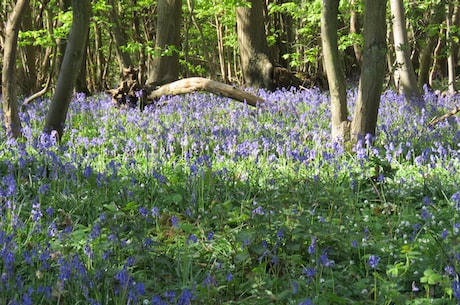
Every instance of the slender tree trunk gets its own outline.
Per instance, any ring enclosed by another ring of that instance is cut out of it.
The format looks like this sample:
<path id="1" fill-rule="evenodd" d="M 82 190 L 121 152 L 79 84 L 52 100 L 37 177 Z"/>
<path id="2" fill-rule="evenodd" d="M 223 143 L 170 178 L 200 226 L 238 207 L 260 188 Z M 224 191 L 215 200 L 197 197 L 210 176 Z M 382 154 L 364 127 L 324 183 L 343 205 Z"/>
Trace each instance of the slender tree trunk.
<path id="1" fill-rule="evenodd" d="M 390 0 L 391 11 L 393 16 L 392 24 L 393 26 L 393 34 L 396 60 L 395 79 L 399 92 L 405 96 L 405 100 L 409 102 L 413 100 L 420 102 L 421 98 L 414 70 L 410 56 L 410 47 L 408 42 L 406 26 L 405 23 L 404 8 L 402 0 Z"/>
<path id="2" fill-rule="evenodd" d="M 4 48 L 2 74 L 3 114 L 3 120 L 6 131 L 8 137 L 18 138 L 22 136 L 21 128 L 21 124 L 18 111 L 17 90 L 16 62 L 17 50 L 17 43 L 21 17 L 29 2 L 28 0 L 18 0 L 7 21 Z"/>
<path id="3" fill-rule="evenodd" d="M 432 61 L 432 54 L 437 42 L 437 36 L 433 35 L 427 34 L 427 38 L 425 40 L 425 44 L 424 44 L 420 54 L 419 61 L 418 83 L 418 87 L 422 89 L 424 85 L 429 85 L 430 81 L 429 80 L 430 69 Z"/>
<path id="4" fill-rule="evenodd" d="M 355 35 L 359 35 L 361 32 L 359 18 L 359 14 L 356 8 L 357 2 L 356 0 L 351 0 L 352 9 L 350 13 L 350 34 Z M 362 54 L 361 47 L 357 42 L 353 43 L 353 48 L 357 62 L 361 67 L 362 58 Z"/>
<path id="5" fill-rule="evenodd" d="M 364 40 L 363 57 L 361 73 L 355 110 L 351 126 L 351 134 L 352 140 L 356 141 L 368 134 L 375 135 L 381 93 L 384 79 L 386 54 L 386 8 L 387 0 L 365 0 L 364 22 Z"/>
<path id="6" fill-rule="evenodd" d="M 133 69 L 133 63 L 130 54 L 122 50 L 122 47 L 127 45 L 127 39 L 126 35 L 123 31 L 123 28 L 119 19 L 119 14 L 116 8 L 117 2 L 118 1 L 110 0 L 111 8 L 109 16 L 110 21 L 112 24 L 113 36 L 115 43 L 115 48 L 121 71 L 123 68 L 127 68 L 132 67 Z"/>
<path id="7" fill-rule="evenodd" d="M 264 8 L 263 0 L 251 0 L 252 4 L 250 8 L 246 7 L 237 7 L 236 11 L 237 17 L 237 32 L 241 63 L 245 83 L 249 86 L 257 88 L 265 88 L 270 90 L 274 89 L 273 76 L 273 65 L 268 56 L 268 44 L 266 39 L 263 10 Z"/>
<path id="8" fill-rule="evenodd" d="M 35 92 L 39 89 L 39 84 L 37 76 L 36 57 L 38 50 L 37 46 L 31 44 L 27 44 L 27 45 L 19 49 L 20 51 L 23 64 L 19 72 L 20 86 L 22 91 L 25 95 L 29 95 Z M 25 9 L 22 20 L 22 31 L 29 31 L 34 29 L 32 11 L 29 2 Z"/>
<path id="9" fill-rule="evenodd" d="M 341 138 L 346 140 L 348 125 L 348 116 L 346 92 L 346 85 L 344 73 L 342 67 L 337 43 L 338 37 L 338 14 L 339 0 L 322 0 L 321 27 L 321 33 L 324 63 L 326 70 L 331 100 L 332 128 L 332 136 L 334 139 Z"/>
<path id="10" fill-rule="evenodd" d="M 58 54 L 57 55 L 56 63 L 55 70 L 56 68 L 55 75 L 58 75 L 62 64 L 67 45 L 67 40 L 64 38 L 58 38 L 56 41 Z M 60 11 L 65 12 L 69 11 L 71 7 L 71 0 L 57 0 L 58 3 Z M 56 28 L 62 26 L 62 22 L 57 19 L 56 18 L 57 21 L 55 25 Z"/>
<path id="11" fill-rule="evenodd" d="M 429 83 L 432 88 L 434 85 L 434 81 L 437 79 L 442 78 L 446 75 L 443 72 L 443 66 L 442 53 L 444 45 L 443 40 L 444 33 L 444 29 L 442 26 L 439 30 L 439 33 L 437 39 L 437 43 L 432 55 L 433 59 L 433 61 L 432 65 L 430 69 L 429 78 Z"/>
<path id="12" fill-rule="evenodd" d="M 456 75 L 455 74 L 455 57 L 454 50 L 455 52 L 453 37 L 452 29 L 453 23 L 452 17 L 453 11 L 453 5 L 450 0 L 447 3 L 446 8 L 447 12 L 446 17 L 447 15 L 446 22 L 447 26 L 446 31 L 446 42 L 448 49 L 447 64 L 448 62 L 448 92 L 451 94 L 455 94 L 456 91 L 455 86 Z"/>
<path id="13" fill-rule="evenodd" d="M 193 24 L 198 32 L 200 36 L 201 42 L 202 40 L 202 45 L 201 49 L 203 53 L 204 58 L 208 67 L 209 73 L 211 78 L 214 79 L 216 78 L 216 72 L 214 68 L 215 64 L 215 61 L 210 57 L 209 50 L 206 40 L 206 36 L 204 33 L 202 25 L 201 25 L 195 17 L 194 6 L 194 1 L 188 0 L 187 1 L 187 3 L 190 13 L 191 20 Z"/>
<path id="14" fill-rule="evenodd" d="M 95 65 L 93 65 L 95 72 L 93 73 L 95 77 L 93 90 L 97 91 L 101 91 L 105 88 L 104 69 L 106 64 L 106 60 L 102 51 L 102 37 L 101 26 L 99 23 L 95 23 L 94 28 L 94 33 L 95 37 L 94 40 L 94 51 Z"/>
<path id="15" fill-rule="evenodd" d="M 68 109 L 72 96 L 72 92 L 76 82 L 76 79 L 81 68 L 85 50 L 91 12 L 91 0 L 72 0 L 73 18 L 72 24 L 69 35 L 68 42 L 59 74 L 56 87 L 55 93 L 52 99 L 49 111 L 48 111 L 44 130 L 50 134 L 54 129 L 57 133 L 58 140 L 62 138 Z"/>
<path id="16" fill-rule="evenodd" d="M 147 84 L 152 85 L 164 84 L 178 79 L 180 66 L 179 63 L 180 35 L 180 26 L 182 6 L 182 0 L 159 0 L 158 5 L 157 34 L 155 44 L 155 48 L 160 54 L 153 58 L 150 68 Z"/>
<path id="17" fill-rule="evenodd" d="M 221 75 L 222 79 L 224 83 L 228 83 L 229 81 L 228 80 L 226 67 L 225 56 L 225 48 L 223 38 L 223 27 L 221 23 L 217 14 L 215 14 L 215 23 L 217 36 L 218 48 L 219 59 Z"/>

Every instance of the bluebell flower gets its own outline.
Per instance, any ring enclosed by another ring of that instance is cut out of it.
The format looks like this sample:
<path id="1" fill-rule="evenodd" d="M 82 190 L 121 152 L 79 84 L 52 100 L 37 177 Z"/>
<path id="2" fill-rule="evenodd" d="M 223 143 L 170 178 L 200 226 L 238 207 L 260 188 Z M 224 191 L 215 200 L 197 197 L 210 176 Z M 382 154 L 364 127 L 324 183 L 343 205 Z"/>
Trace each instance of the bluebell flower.
<path id="1" fill-rule="evenodd" d="M 188 218 L 192 217 L 193 215 L 192 210 L 188 207 L 184 213 L 184 216 Z"/>
<path id="2" fill-rule="evenodd" d="M 124 266 L 121 270 L 119 270 L 115 276 L 115 278 L 123 289 L 126 289 L 129 285 L 132 280 L 131 275 L 130 277 L 128 270 Z"/>
<path id="3" fill-rule="evenodd" d="M 50 219 L 51 218 L 53 217 L 54 209 L 53 207 L 49 207 L 46 209 L 46 213 Z"/>
<path id="4" fill-rule="evenodd" d="M 311 239 L 311 243 L 308 247 L 308 253 L 313 255 L 314 254 L 316 253 L 316 237 L 312 236 Z"/>
<path id="5" fill-rule="evenodd" d="M 313 305 L 312 300 L 311 302 L 311 298 L 310 300 L 309 298 L 299 303 L 298 305 Z"/>
<path id="6" fill-rule="evenodd" d="M 451 199 L 454 204 L 454 208 L 457 210 L 459 210 L 460 208 L 460 192 L 457 192 L 452 195 Z"/>
<path id="7" fill-rule="evenodd" d="M 101 223 L 105 223 L 105 222 L 107 218 L 107 217 L 105 213 L 101 213 L 98 218 L 99 222 Z"/>
<path id="8" fill-rule="evenodd" d="M 93 169 L 90 167 L 92 166 L 86 165 L 84 169 L 83 170 L 83 176 L 85 179 L 89 179 L 93 173 Z"/>
<path id="9" fill-rule="evenodd" d="M 153 296 L 151 301 L 152 305 L 167 305 L 167 303 L 162 301 L 161 297 L 157 295 L 155 295 Z"/>
<path id="10" fill-rule="evenodd" d="M 2 184 L 4 185 L 4 189 L 0 188 L 0 197 L 9 197 L 13 196 L 16 192 L 16 181 L 13 174 L 11 174 L 4 176 L 2 179 Z M 0 185 L 1 187 L 1 183 Z"/>
<path id="11" fill-rule="evenodd" d="M 94 254 L 92 250 L 91 249 L 91 245 L 87 242 L 84 248 L 83 247 L 83 251 L 86 255 L 87 256 L 92 260 L 94 258 Z"/>
<path id="12" fill-rule="evenodd" d="M 256 208 L 252 210 L 252 214 L 255 215 L 264 215 L 265 213 L 262 207 L 261 206 L 257 206 Z"/>
<path id="13" fill-rule="evenodd" d="M 368 265 L 373 269 L 375 269 L 378 265 L 380 261 L 381 258 L 380 257 L 375 255 L 371 255 L 368 260 Z"/>
<path id="14" fill-rule="evenodd" d="M 335 261 L 329 259 L 326 253 L 324 253 L 320 255 L 319 260 L 320 265 L 324 266 L 325 267 L 332 267 L 334 265 Z"/>
<path id="15" fill-rule="evenodd" d="M 143 243 L 145 247 L 150 248 L 150 247 L 153 243 L 153 241 L 150 237 L 146 237 L 145 239 L 144 237 Z"/>
<path id="16" fill-rule="evenodd" d="M 176 304 L 179 305 L 188 305 L 192 304 L 192 301 L 194 298 L 192 293 L 193 292 L 186 288 L 182 291 L 182 292 Z"/>
<path id="17" fill-rule="evenodd" d="M 179 220 L 174 214 L 171 218 L 171 225 L 176 228 L 180 227 L 179 226 Z"/>
<path id="18" fill-rule="evenodd" d="M 449 233 L 450 232 L 446 229 L 443 229 L 442 233 L 441 234 L 442 239 L 444 239 L 444 241 L 447 237 Z"/>
<path id="19" fill-rule="evenodd" d="M 45 195 L 49 193 L 50 189 L 50 185 L 48 184 L 42 184 L 38 189 L 38 193 L 42 195 Z"/>
<path id="20" fill-rule="evenodd" d="M 284 235 L 282 230 L 280 229 L 278 230 L 276 236 L 277 234 L 278 239 L 281 239 L 279 240 L 283 239 Z"/>
<path id="21" fill-rule="evenodd" d="M 160 216 L 159 208 L 157 207 L 153 207 L 151 211 L 151 213 L 152 217 L 157 218 L 161 217 Z"/>
<path id="22" fill-rule="evenodd" d="M 24 293 L 22 297 L 22 305 L 33 305 L 32 299 L 30 294 L 28 293 Z"/>
<path id="23" fill-rule="evenodd" d="M 174 304 L 175 303 L 175 299 L 176 295 L 175 291 L 166 291 L 164 294 L 165 298 L 168 298 L 170 304 Z"/>
<path id="24" fill-rule="evenodd" d="M 147 217 L 149 213 L 148 214 L 148 210 L 144 207 L 139 207 L 139 212 L 141 216 L 146 217 Z"/>
<path id="25" fill-rule="evenodd" d="M 92 229 L 88 237 L 89 240 L 92 241 L 96 239 L 96 238 L 100 236 L 101 232 L 101 225 L 99 223 L 95 223 L 95 224 Z"/>
<path id="26" fill-rule="evenodd" d="M 129 256 L 127 259 L 126 265 L 130 267 L 134 265 L 135 261 L 135 257 L 133 256 Z"/>
<path id="27" fill-rule="evenodd" d="M 109 249 L 109 250 L 104 251 L 102 255 L 102 259 L 105 260 L 107 260 L 113 252 L 113 249 Z"/>
<path id="28" fill-rule="evenodd" d="M 226 276 L 226 280 L 229 282 L 233 280 L 233 275 L 230 271 Z"/>
<path id="29" fill-rule="evenodd" d="M 290 282 L 292 283 L 293 294 L 295 294 L 293 295 L 297 294 L 299 286 L 297 282 L 295 281 Z"/>
<path id="30" fill-rule="evenodd" d="M 449 265 L 445 267 L 444 270 L 445 271 L 447 275 L 455 276 L 456 272 L 455 274 L 455 268 L 453 266 Z"/>
<path id="31" fill-rule="evenodd" d="M 57 236 L 58 230 L 57 226 L 55 222 L 51 222 L 49 226 L 48 227 L 48 231 L 47 233 L 48 237 L 53 237 Z"/>
<path id="32" fill-rule="evenodd" d="M 308 268 L 304 268 L 302 272 L 303 272 L 303 274 L 309 278 L 315 277 L 317 273 L 317 271 L 315 267 L 312 267 Z"/>
<path id="33" fill-rule="evenodd" d="M 212 231 L 210 232 L 209 232 L 207 236 L 207 240 L 210 241 L 212 240 L 214 236 L 214 232 Z"/>
<path id="34" fill-rule="evenodd" d="M 195 243 L 199 240 L 198 239 L 195 234 L 190 234 L 190 235 L 187 240 L 187 244 L 191 242 L 191 243 Z"/>
<path id="35" fill-rule="evenodd" d="M 204 280 L 203 279 L 202 286 L 208 289 L 212 287 L 217 287 L 217 282 L 213 276 L 212 276 L 208 273 Z"/>
<path id="36" fill-rule="evenodd" d="M 460 284 L 458 276 L 458 273 L 452 283 L 452 289 L 453 295 L 457 300 L 459 305 L 460 303 Z"/>
<path id="37" fill-rule="evenodd" d="M 43 215 L 40 209 L 40 204 L 37 200 L 36 202 L 32 204 L 32 210 L 31 212 L 33 221 L 37 223 L 42 216 Z"/>
<path id="38" fill-rule="evenodd" d="M 144 294 L 145 296 L 145 287 L 143 283 L 141 282 L 137 283 L 136 282 L 135 287 L 136 293 L 143 296 Z"/>

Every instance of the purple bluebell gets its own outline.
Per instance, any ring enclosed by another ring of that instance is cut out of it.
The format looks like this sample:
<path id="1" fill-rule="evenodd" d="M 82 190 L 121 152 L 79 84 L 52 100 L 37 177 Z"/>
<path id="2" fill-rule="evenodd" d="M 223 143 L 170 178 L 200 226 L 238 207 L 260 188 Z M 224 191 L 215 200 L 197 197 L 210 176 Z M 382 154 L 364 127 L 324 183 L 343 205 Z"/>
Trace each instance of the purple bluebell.
<path id="1" fill-rule="evenodd" d="M 374 255 L 370 255 L 368 260 L 368 264 L 372 269 L 376 269 L 381 259 L 379 256 Z"/>

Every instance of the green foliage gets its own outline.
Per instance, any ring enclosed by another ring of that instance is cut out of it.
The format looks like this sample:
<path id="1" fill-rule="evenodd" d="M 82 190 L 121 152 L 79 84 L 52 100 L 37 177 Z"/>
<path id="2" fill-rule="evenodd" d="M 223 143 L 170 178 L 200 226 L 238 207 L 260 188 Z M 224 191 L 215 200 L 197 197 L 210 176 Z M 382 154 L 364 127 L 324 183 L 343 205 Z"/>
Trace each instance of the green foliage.
<path id="1" fill-rule="evenodd" d="M 166 99 L 167 104 L 140 112 L 136 109 L 115 109 L 107 97 L 78 98 L 70 105 L 68 131 L 60 146 L 51 138 L 41 134 L 41 126 L 46 110 L 46 100 L 24 113 L 25 138 L 17 143 L 3 139 L 0 154 L 0 192 L 2 200 L 0 234 L 3 249 L 0 269 L 4 275 L 0 300 L 20 300 L 29 293 L 35 304 L 56 304 L 63 300 L 99 304 L 153 303 L 154 295 L 170 305 L 190 291 L 189 303 L 296 304 L 309 300 L 315 304 L 455 304 L 456 292 L 452 285 L 459 268 L 458 217 L 459 195 L 457 174 L 460 169 L 455 142 L 458 121 L 454 118 L 438 129 L 427 133 L 425 127 L 432 113 L 416 113 L 399 103 L 398 97 L 388 91 L 382 98 L 380 136 L 372 143 L 360 143 L 347 152 L 339 143 L 330 143 L 327 97 L 312 89 L 300 92 L 280 91 L 267 95 L 265 108 L 253 109 L 210 94 L 194 94 Z"/>

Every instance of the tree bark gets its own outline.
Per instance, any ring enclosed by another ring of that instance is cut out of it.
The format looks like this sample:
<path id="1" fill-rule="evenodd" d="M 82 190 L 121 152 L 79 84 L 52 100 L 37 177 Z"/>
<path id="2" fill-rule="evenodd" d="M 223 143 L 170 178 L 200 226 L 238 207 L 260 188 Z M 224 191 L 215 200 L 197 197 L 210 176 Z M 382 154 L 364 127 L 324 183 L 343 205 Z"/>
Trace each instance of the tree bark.
<path id="1" fill-rule="evenodd" d="M 79 70 L 75 85 L 75 90 L 76 92 L 85 94 L 85 95 L 90 97 L 91 93 L 88 87 L 87 80 L 87 63 L 86 65 L 87 58 L 88 40 L 89 34 L 89 30 L 88 28 L 87 40 L 86 38 L 85 46 L 83 50 L 83 58 L 82 58 L 80 70 Z"/>
<path id="2" fill-rule="evenodd" d="M 353 119 L 351 125 L 351 136 L 353 141 L 357 141 L 368 134 L 375 135 L 375 132 L 385 69 L 386 47 L 386 4 L 387 0 L 365 0 L 364 22 L 364 38 L 363 59 L 357 99 Z"/>
<path id="3" fill-rule="evenodd" d="M 345 78 L 341 63 L 337 42 L 338 38 L 337 32 L 338 30 L 338 14 L 339 0 L 323 0 L 322 4 L 321 23 L 321 34 L 324 62 L 328 81 L 331 100 L 332 128 L 332 137 L 335 139 L 341 138 L 346 140 L 348 124 L 348 116 Z"/>
<path id="4" fill-rule="evenodd" d="M 414 101 L 421 102 L 421 98 L 414 70 L 410 56 L 410 47 L 408 43 L 407 32 L 405 23 L 404 8 L 402 0 L 390 0 L 390 3 L 393 20 L 392 20 L 394 44 L 396 59 L 395 80 L 396 86 L 401 94 L 403 94 L 408 102 Z"/>
<path id="5" fill-rule="evenodd" d="M 359 18 L 359 14 L 356 8 L 357 5 L 356 0 L 351 0 L 351 4 L 353 7 L 350 13 L 350 34 L 355 35 L 359 35 L 361 31 L 360 26 Z M 362 54 L 361 47 L 357 42 L 353 43 L 353 48 L 358 65 L 361 66 L 362 58 Z"/>
<path id="6" fill-rule="evenodd" d="M 36 56 L 38 52 L 38 47 L 31 44 L 27 44 L 27 45 L 19 49 L 20 51 L 23 64 L 21 69 L 19 71 L 20 86 L 24 94 L 27 95 L 33 94 L 35 92 L 40 88 L 40 84 L 38 80 L 36 64 Z M 22 31 L 29 31 L 34 29 L 32 11 L 29 3 L 28 3 L 23 14 L 22 21 Z"/>
<path id="7" fill-rule="evenodd" d="M 88 33 L 91 10 L 91 0 L 72 0 L 73 18 L 65 54 L 60 70 L 55 92 L 51 102 L 50 108 L 46 117 L 45 132 L 51 133 L 54 129 L 57 133 L 58 140 L 62 138 L 66 118 L 68 109 L 72 96 L 72 92 L 75 85 L 76 79 L 80 70 L 86 45 L 86 41 Z"/>
<path id="8" fill-rule="evenodd" d="M 5 37 L 2 72 L 3 116 L 3 120 L 6 131 L 8 137 L 18 138 L 22 136 L 20 119 L 18 110 L 17 91 L 16 59 L 17 53 L 17 43 L 21 17 L 29 2 L 28 0 L 18 0 L 7 21 Z"/>
<path id="9" fill-rule="evenodd" d="M 455 67 L 455 56 L 454 52 L 455 52 L 453 36 L 452 30 L 453 24 L 453 19 L 452 15 L 454 10 L 451 1 L 447 1 L 446 10 L 447 12 L 446 17 L 446 22 L 447 26 L 446 31 L 446 42 L 448 49 L 447 59 L 448 69 L 448 90 L 449 94 L 455 94 L 456 91 L 455 86 L 456 82 Z"/>
<path id="10" fill-rule="evenodd" d="M 268 45 L 265 32 L 263 9 L 263 0 L 251 0 L 251 7 L 236 7 L 237 21 L 237 28 L 238 44 L 239 48 L 243 75 L 246 85 L 257 88 L 265 88 L 269 90 L 274 90 L 273 75 L 273 65 L 268 56 Z"/>
<path id="11" fill-rule="evenodd" d="M 112 24 L 113 36 L 115 43 L 115 47 L 117 58 L 119 62 L 120 68 L 122 70 L 125 68 L 133 67 L 133 63 L 130 54 L 122 50 L 122 47 L 127 45 L 127 39 L 126 35 L 123 31 L 123 28 L 119 19 L 118 12 L 116 8 L 117 2 L 113 0 L 110 0 L 110 4 L 111 6 L 109 15 L 109 19 Z"/>
<path id="12" fill-rule="evenodd" d="M 55 75 L 58 75 L 62 64 L 67 45 L 67 41 L 65 38 L 61 37 L 56 40 L 57 50 L 58 51 L 56 61 L 55 71 Z M 57 4 L 59 5 L 59 10 L 64 13 L 69 11 L 71 7 L 71 4 L 72 0 L 57 0 Z M 62 22 L 57 18 L 57 21 L 55 26 L 58 27 L 62 26 Z"/>
<path id="13" fill-rule="evenodd" d="M 158 0 L 157 35 L 155 43 L 155 48 L 160 54 L 153 58 L 150 68 L 147 84 L 153 85 L 167 83 L 178 79 L 179 75 L 179 55 L 178 51 L 180 48 L 180 27 L 182 4 L 182 0 Z"/>
<path id="14" fill-rule="evenodd" d="M 437 42 L 437 35 L 429 35 L 425 40 L 424 48 L 421 51 L 419 59 L 418 85 L 419 88 L 423 88 L 424 85 L 429 85 L 430 83 L 429 79 L 430 69 L 432 61 L 432 54 Z"/>
<path id="15" fill-rule="evenodd" d="M 245 102 L 249 105 L 255 107 L 264 102 L 263 99 L 250 93 L 226 84 L 200 77 L 192 77 L 173 82 L 162 86 L 155 90 L 154 90 L 147 95 L 148 102 L 145 104 L 150 104 L 155 100 L 157 100 L 163 96 L 179 95 L 199 91 L 205 91 L 213 93 L 240 101 Z"/>

